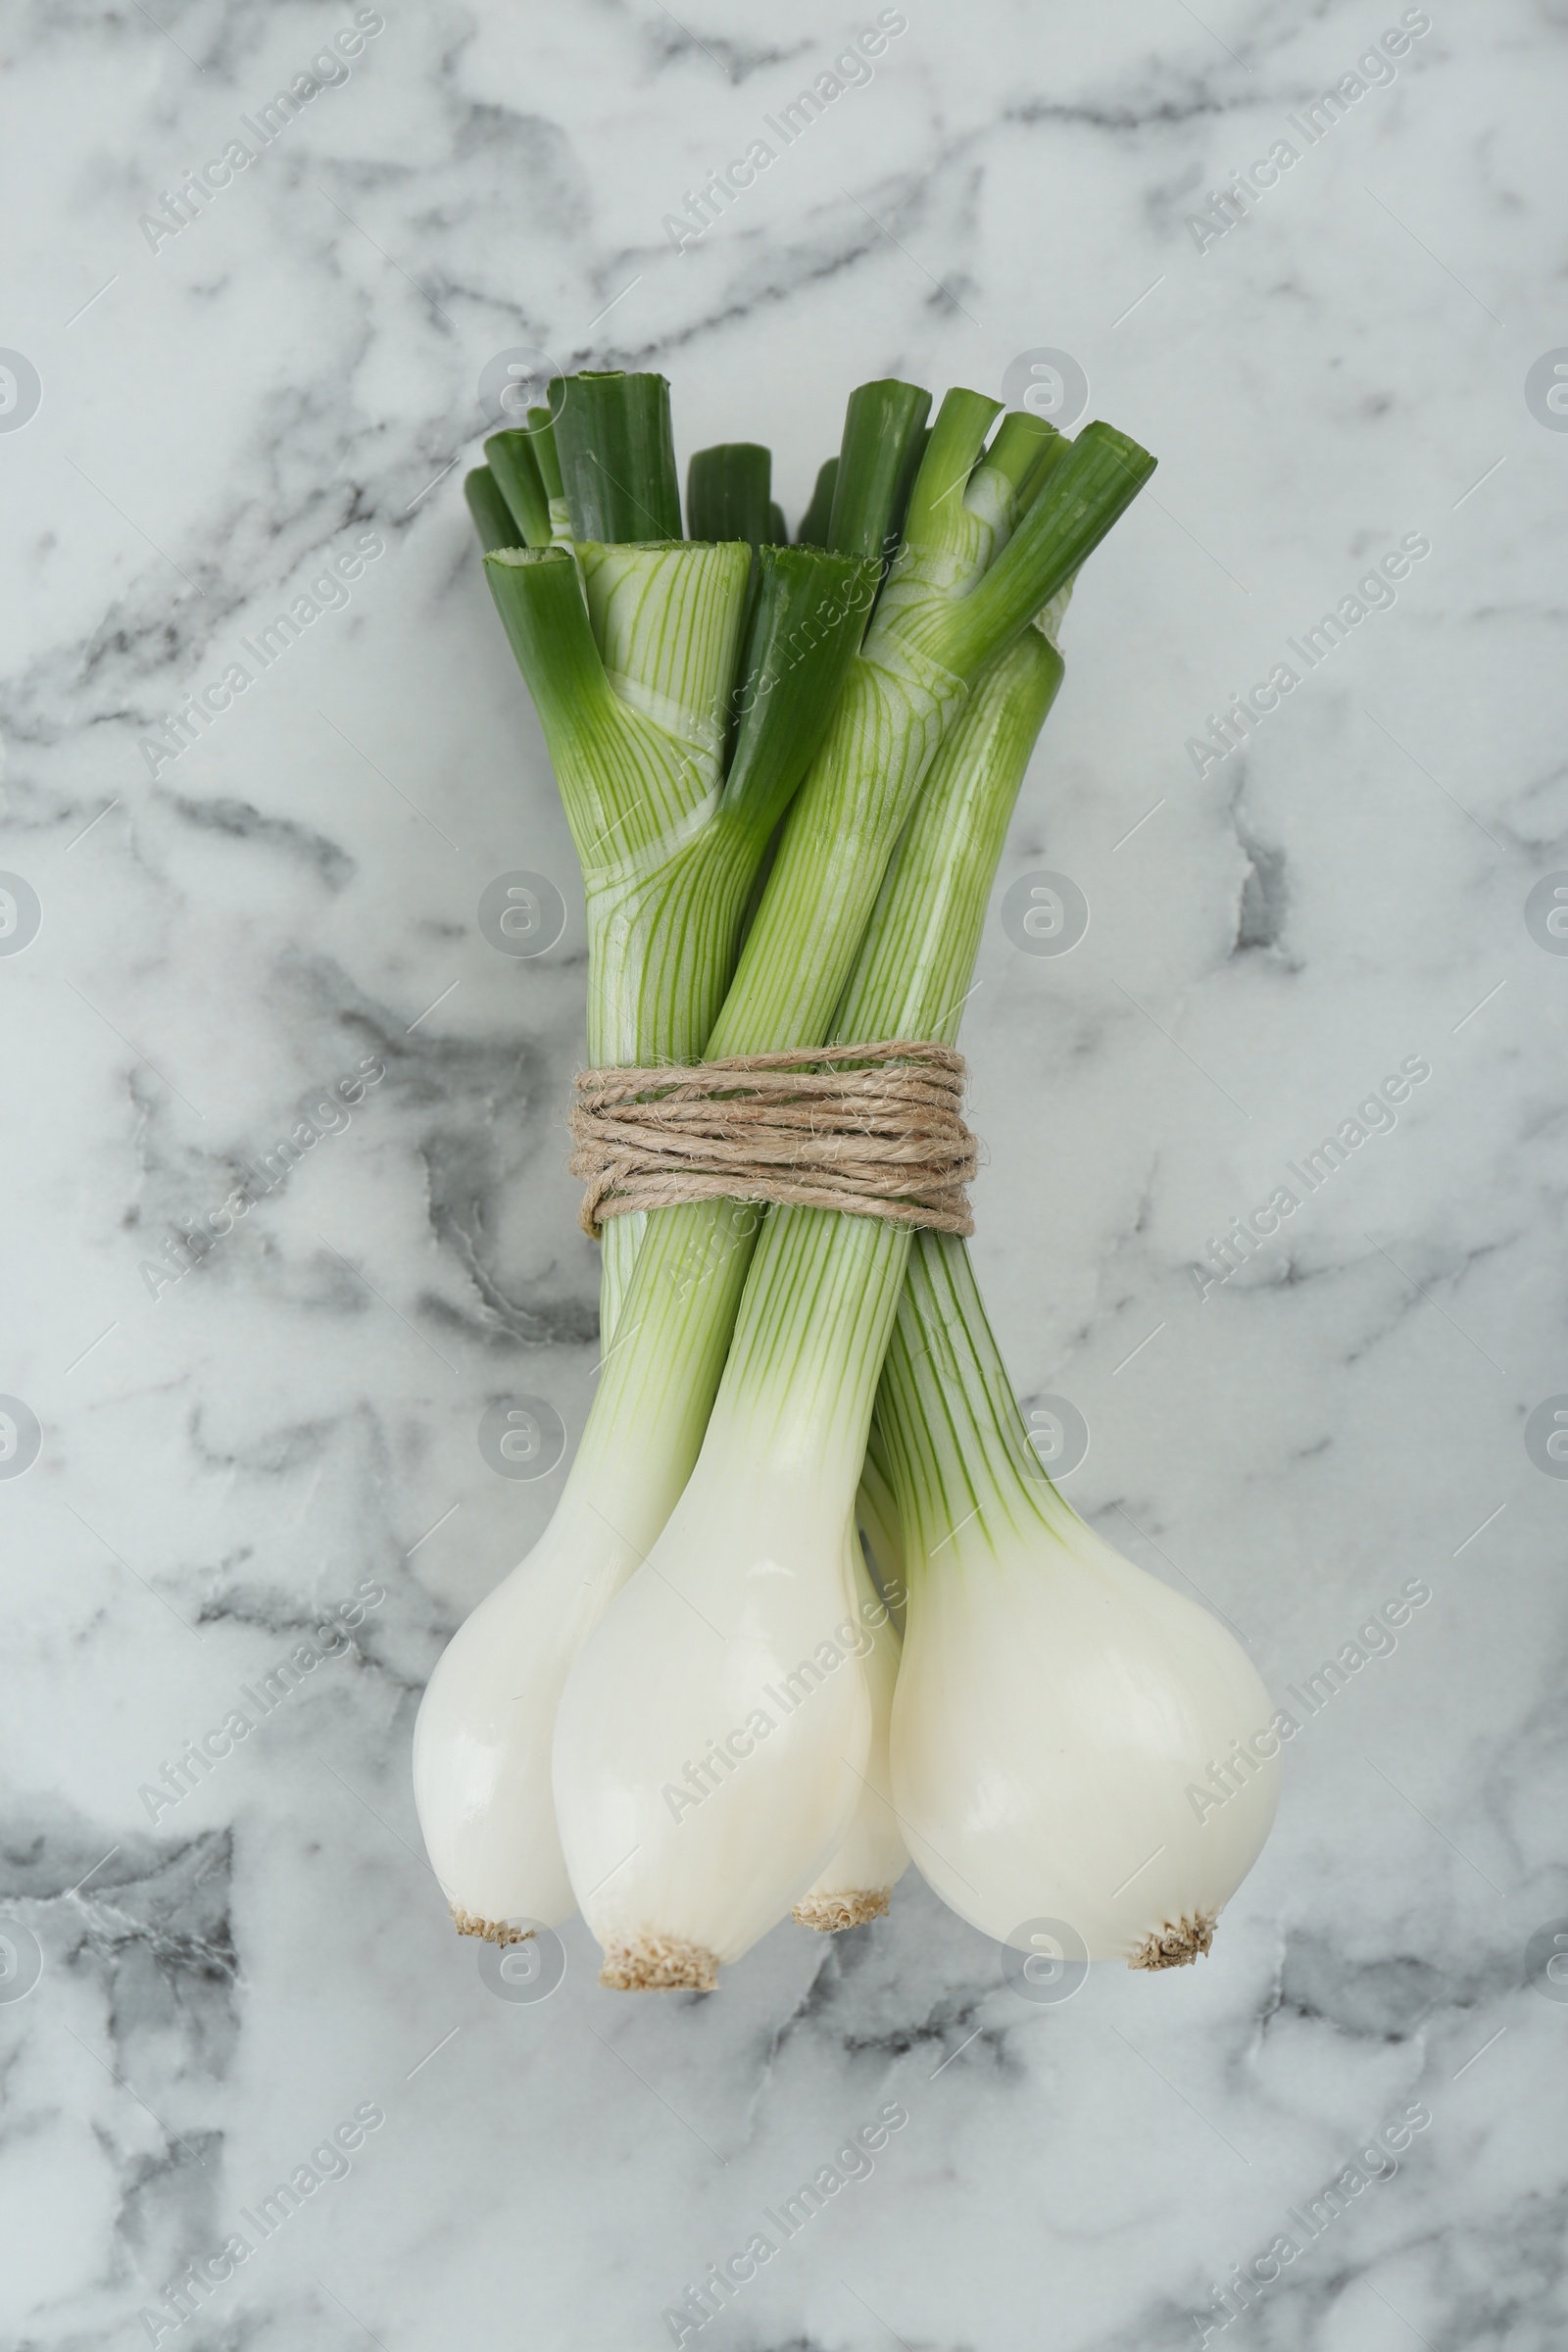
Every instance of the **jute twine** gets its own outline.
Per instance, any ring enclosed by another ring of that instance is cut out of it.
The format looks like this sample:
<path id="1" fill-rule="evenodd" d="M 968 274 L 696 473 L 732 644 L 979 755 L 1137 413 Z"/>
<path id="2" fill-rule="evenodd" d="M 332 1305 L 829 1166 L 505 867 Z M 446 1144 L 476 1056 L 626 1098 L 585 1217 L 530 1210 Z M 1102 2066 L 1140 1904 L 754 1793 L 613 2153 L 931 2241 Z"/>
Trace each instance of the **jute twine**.
<path id="1" fill-rule="evenodd" d="M 676 1068 L 602 1068 L 579 1072 L 568 1123 L 574 1148 L 568 1166 L 586 1185 L 579 1222 L 592 1239 L 611 1216 L 725 1198 L 825 1208 L 960 1235 L 974 1231 L 964 1188 L 979 1168 L 978 1145 L 960 1114 L 966 1065 L 957 1052 L 934 1043 L 900 1040 L 731 1057 Z"/>

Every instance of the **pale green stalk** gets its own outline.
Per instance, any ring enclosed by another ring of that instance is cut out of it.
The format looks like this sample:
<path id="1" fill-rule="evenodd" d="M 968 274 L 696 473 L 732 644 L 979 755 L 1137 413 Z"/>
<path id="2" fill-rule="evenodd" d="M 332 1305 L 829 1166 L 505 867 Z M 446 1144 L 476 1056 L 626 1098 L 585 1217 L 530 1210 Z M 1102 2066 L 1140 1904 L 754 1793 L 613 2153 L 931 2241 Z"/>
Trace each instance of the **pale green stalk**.
<path id="1" fill-rule="evenodd" d="M 662 546 L 585 545 L 577 552 L 596 663 L 572 611 L 562 611 L 529 675 L 583 876 L 588 936 L 587 1051 L 591 1066 L 682 1062 L 697 1055 L 732 970 L 736 914 L 762 848 L 746 813 L 720 817 L 721 756 L 750 566 L 746 546 L 676 543 Z M 492 553 L 486 563 L 502 612 L 514 634 L 515 572 L 547 564 L 563 575 L 576 568 L 567 553 L 529 551 Z M 635 1249 L 635 1235 L 606 1235 L 601 1271 L 601 1330 L 609 1334 Z"/>
<path id="2" fill-rule="evenodd" d="M 770 1209 L 751 1269 L 704 1449 L 716 1455 L 797 1464 L 820 1496 L 851 1506 L 861 1473 L 872 1404 L 909 1250 L 910 1230 L 880 1219 L 792 1206 Z M 890 870 L 835 1028 L 845 1042 L 906 1036 L 951 1041 L 956 1036 L 997 864 L 1021 777 L 1062 674 L 1060 659 L 1040 632 L 1029 629 L 984 677 L 944 748 Z"/>
<path id="3" fill-rule="evenodd" d="M 905 1616 L 905 1567 L 903 1528 L 885 1447 L 881 1446 L 874 1413 L 855 1504 L 858 1532 L 868 1551 L 873 1578 L 902 1635 Z"/>
<path id="4" fill-rule="evenodd" d="M 895 1494 L 911 1576 L 940 1556 L 949 1536 L 962 1526 L 967 1546 L 997 1547 L 1009 1538 L 1063 1534 L 1079 1522 L 1045 1473 L 1029 1438 L 984 1307 L 967 1248 L 959 1237 L 926 1233 L 916 1236 L 876 1398 L 874 1437 Z"/>

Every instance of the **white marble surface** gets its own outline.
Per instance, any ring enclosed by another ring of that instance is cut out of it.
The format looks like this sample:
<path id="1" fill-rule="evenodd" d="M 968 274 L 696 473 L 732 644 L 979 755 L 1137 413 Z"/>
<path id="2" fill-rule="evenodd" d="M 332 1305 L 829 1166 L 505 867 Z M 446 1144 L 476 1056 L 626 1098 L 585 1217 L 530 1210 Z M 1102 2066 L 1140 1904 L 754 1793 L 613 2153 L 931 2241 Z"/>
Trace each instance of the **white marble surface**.
<path id="1" fill-rule="evenodd" d="M 722 220 L 677 255 L 661 220 L 869 23 L 818 6 L 387 7 L 384 29 L 191 224 L 150 250 L 138 219 L 308 64 L 352 7 L 32 4 L 8 21 L 6 345 L 37 368 L 43 405 L 0 442 L 5 506 L 4 865 L 37 893 L 42 929 L 1 966 L 7 1161 L 2 1388 L 38 1416 L 42 1454 L 0 1490 L 6 1615 L 0 1910 L 40 1982 L 0 2010 L 0 2338 L 37 2352 L 158 2341 L 330 2352 L 511 2340 L 570 2352 L 668 2343 L 662 2311 L 886 2104 L 908 2123 L 700 2340 L 741 2352 L 1175 2347 L 1201 2341 L 1192 2315 L 1407 2104 L 1432 2122 L 1228 2331 L 1269 2352 L 1529 2351 L 1563 2341 L 1567 2009 L 1524 1981 L 1529 1936 L 1568 1909 L 1563 1854 L 1563 1486 L 1526 1454 L 1526 1414 L 1568 1385 L 1562 1322 L 1564 962 L 1526 932 L 1526 894 L 1568 860 L 1560 614 L 1567 441 L 1526 407 L 1526 370 L 1568 336 L 1561 292 L 1562 25 L 1520 0 L 1434 0 L 1431 28 L 1231 230 L 1200 251 L 1186 217 L 1400 18 L 1391 4 L 925 8 Z M 580 1927 L 553 1999 L 503 2002 L 451 1934 L 418 1848 L 408 1777 L 416 1699 L 444 1637 L 530 1540 L 560 1481 L 503 1482 L 475 1446 L 481 1411 L 527 1391 L 580 1428 L 594 1354 L 596 1267 L 575 1227 L 559 1118 L 581 1029 L 581 899 L 537 733 L 484 593 L 460 494 L 484 363 L 511 346 L 667 371 L 682 454 L 719 436 L 766 439 L 793 517 L 857 380 L 886 371 L 995 390 L 1016 353 L 1061 347 L 1162 469 L 1084 584 L 1065 638 L 1070 676 L 1026 788 L 999 886 L 1049 865 L 1088 894 L 1089 936 L 1061 961 L 1016 954 L 994 911 L 966 1034 L 989 1154 L 976 1253 L 1021 1391 L 1066 1394 L 1093 1431 L 1072 1499 L 1154 1573 L 1190 1580 L 1242 1626 L 1274 1689 L 1298 1682 L 1412 1577 L 1434 1597 L 1294 1742 L 1279 1829 L 1204 1966 L 1152 1981 L 1101 1973 L 1066 2006 L 1032 2009 L 1000 1983 L 996 1952 L 907 1882 L 889 1920 L 836 1946 L 780 1928 L 714 1998 L 631 2001 L 598 1990 Z M 1248 1272 L 1200 1302 L 1188 1264 L 1407 1055 L 1433 1074 Z M 1198 775 L 1186 742 L 1406 532 L 1433 552 L 1234 755 Z M 386 1077 L 187 1279 L 150 1296 L 140 1263 L 367 1056 Z M 386 552 L 189 750 L 149 776 L 141 739 L 363 532 Z M 236 1753 L 153 1825 L 138 1790 L 366 1581 L 385 1596 Z M 359 2107 L 386 2119 L 176 2334 L 138 2316 Z M 484 884 L 515 866 L 554 876 L 569 907 L 561 945 L 531 963 L 495 954 L 475 924 Z"/>

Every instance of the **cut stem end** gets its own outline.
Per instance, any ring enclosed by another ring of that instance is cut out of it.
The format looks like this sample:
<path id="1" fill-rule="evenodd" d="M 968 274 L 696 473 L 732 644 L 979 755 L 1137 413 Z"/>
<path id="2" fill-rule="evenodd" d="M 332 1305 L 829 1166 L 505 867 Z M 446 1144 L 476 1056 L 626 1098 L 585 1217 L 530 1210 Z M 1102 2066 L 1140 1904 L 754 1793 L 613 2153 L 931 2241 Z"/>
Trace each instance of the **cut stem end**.
<path id="1" fill-rule="evenodd" d="M 861 1925 L 886 1914 L 889 1910 L 891 1889 L 885 1887 L 836 1894 L 808 1896 L 794 1906 L 793 1917 L 798 1924 L 824 1934 L 832 1934 Z"/>
<path id="2" fill-rule="evenodd" d="M 1183 1916 L 1176 1925 L 1166 1924 L 1149 1936 L 1128 1964 L 1133 1968 L 1152 1972 L 1194 1964 L 1198 1958 L 1208 1954 L 1214 1936 L 1217 1914 L 1200 1912 L 1193 1917 Z"/>
<path id="3" fill-rule="evenodd" d="M 606 1988 L 626 1990 L 690 1989 L 707 1991 L 716 1988 L 718 1963 L 713 1953 L 675 1937 L 650 1932 L 633 1940 L 607 1944 L 599 1981 Z"/>
<path id="4" fill-rule="evenodd" d="M 491 1921 L 452 1904 L 449 1909 L 459 1936 L 470 1936 L 505 1946 L 525 1940 L 534 1934 L 534 1929 L 516 1927 L 506 1921 Z"/>

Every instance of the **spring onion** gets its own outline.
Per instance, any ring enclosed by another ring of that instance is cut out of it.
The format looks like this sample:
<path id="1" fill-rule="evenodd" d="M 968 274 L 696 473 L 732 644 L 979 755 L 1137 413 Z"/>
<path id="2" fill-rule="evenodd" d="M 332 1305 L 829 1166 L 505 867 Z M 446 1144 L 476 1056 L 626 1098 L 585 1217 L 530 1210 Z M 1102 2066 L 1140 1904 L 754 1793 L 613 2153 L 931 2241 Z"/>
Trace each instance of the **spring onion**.
<path id="1" fill-rule="evenodd" d="M 962 1242 L 928 1233 L 915 1240 L 876 1408 L 902 1527 L 908 1600 L 892 1733 L 894 1805 L 920 1870 L 953 1909 L 1004 1943 L 1047 1922 L 1059 1952 L 1152 1969 L 1181 1965 L 1206 1951 L 1218 1913 L 1256 1859 L 1272 1821 L 1280 1783 L 1272 1703 L 1239 1642 L 1214 1616 L 1127 1561 L 1079 1518 L 1042 1472 L 1013 1400 Z M 1228 1801 L 1192 1802 L 1217 1769 Z"/>
<path id="2" fill-rule="evenodd" d="M 867 1216 L 731 1199 L 607 1221 L 601 1379 L 574 1464 L 546 1536 L 463 1627 L 432 1677 L 416 1733 L 416 1788 L 427 1843 L 461 1929 L 503 1938 L 579 1906 L 604 1947 L 606 1984 L 707 1987 L 782 1916 L 830 1931 L 876 1917 L 910 1856 L 951 1906 L 995 1937 L 1159 1970 L 1197 1957 L 1266 1837 L 1278 1791 L 1266 1695 L 1244 1650 L 1212 1617 L 1132 1566 L 1068 1508 L 1028 1446 L 961 1240 Z M 590 924 L 589 1060 L 634 1066 L 956 1033 L 1004 833 L 1023 770 L 1062 674 L 1054 639 L 1079 567 L 1147 479 L 1152 460 L 1099 422 L 1072 439 L 969 391 L 951 391 L 928 429 L 926 394 L 891 380 L 859 387 L 791 549 L 762 447 L 724 442 L 690 461 L 685 542 L 663 379 L 603 373 L 564 378 L 523 427 L 494 435 L 466 489 L 496 605 L 537 708 L 584 871 Z"/>

